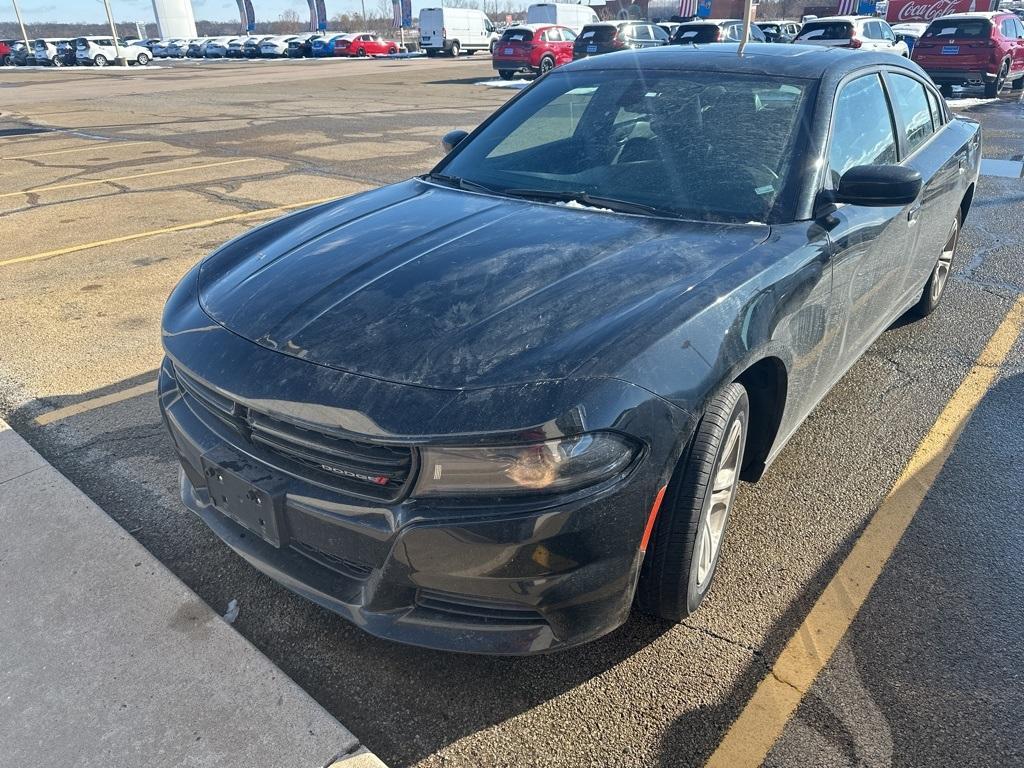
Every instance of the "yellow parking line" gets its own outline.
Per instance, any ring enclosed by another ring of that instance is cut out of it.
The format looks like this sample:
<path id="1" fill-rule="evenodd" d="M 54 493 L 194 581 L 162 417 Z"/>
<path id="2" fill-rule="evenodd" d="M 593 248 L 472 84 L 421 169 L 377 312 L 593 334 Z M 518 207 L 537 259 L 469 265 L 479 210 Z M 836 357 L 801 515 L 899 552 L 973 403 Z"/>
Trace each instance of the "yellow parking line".
<path id="1" fill-rule="evenodd" d="M 178 225 L 108 239 L 5 260 L 0 260 L 0 267 L 13 264 L 26 262 L 64 255 L 108 245 L 131 241 L 158 235 L 199 228 L 227 222 L 247 219 L 303 208 L 338 199 L 338 195 L 298 203 L 261 209 Z"/>
<path id="2" fill-rule="evenodd" d="M 162 170 L 116 177 L 112 177 L 37 188 L 0 194 L 0 198 L 81 187 L 86 186 L 168 174 L 186 172 L 203 169 L 243 163 L 254 161 L 258 158 L 244 158 L 197 165 L 180 168 Z"/>
<path id="3" fill-rule="evenodd" d="M 1013 304 L 968 374 L 919 445 L 895 485 L 878 508 L 842 565 L 781 653 L 769 674 L 760 682 L 754 694 L 706 764 L 714 768 L 751 768 L 762 764 L 805 695 L 823 669 L 856 616 L 950 454 L 968 419 L 997 377 L 1000 367 L 1024 329 L 1024 295 Z"/>
<path id="4" fill-rule="evenodd" d="M 0 160 L 7 161 L 17 161 L 32 158 L 49 156 L 76 152 L 113 147 L 118 147 L 118 148 L 156 142 L 150 141 L 132 141 L 128 142 L 110 141 L 99 143 L 93 143 L 91 145 L 59 150 L 33 153 L 19 156 L 5 157 L 0 157 Z"/>
<path id="5" fill-rule="evenodd" d="M 155 391 L 157 382 L 153 380 L 118 392 L 94 398 L 78 403 L 44 413 L 34 419 L 36 425 L 43 426 L 108 405 L 126 400 Z"/>

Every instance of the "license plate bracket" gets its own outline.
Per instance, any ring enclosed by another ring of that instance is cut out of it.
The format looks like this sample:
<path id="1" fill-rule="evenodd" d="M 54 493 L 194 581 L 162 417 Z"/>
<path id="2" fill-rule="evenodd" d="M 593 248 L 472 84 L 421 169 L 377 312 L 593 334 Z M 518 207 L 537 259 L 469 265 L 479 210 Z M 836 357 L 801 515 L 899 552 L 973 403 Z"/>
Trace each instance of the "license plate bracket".
<path id="1" fill-rule="evenodd" d="M 281 523 L 284 493 L 269 482 L 265 472 L 252 472 L 238 461 L 208 454 L 202 457 L 202 464 L 212 505 L 220 512 L 275 547 L 280 548 L 282 544 Z"/>

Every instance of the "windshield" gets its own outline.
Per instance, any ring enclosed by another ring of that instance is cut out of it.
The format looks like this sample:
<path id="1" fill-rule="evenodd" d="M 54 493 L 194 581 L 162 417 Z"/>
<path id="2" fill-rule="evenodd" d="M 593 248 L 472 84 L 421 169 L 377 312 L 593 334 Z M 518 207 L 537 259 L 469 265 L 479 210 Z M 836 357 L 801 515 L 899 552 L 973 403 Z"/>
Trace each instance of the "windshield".
<path id="1" fill-rule="evenodd" d="M 673 42 L 678 43 L 706 43 L 719 42 L 721 31 L 717 24 L 689 24 L 678 27 L 674 33 Z"/>
<path id="2" fill-rule="evenodd" d="M 803 27 L 796 41 L 807 40 L 843 40 L 851 38 L 853 34 L 853 26 L 846 22 L 808 22 Z"/>
<path id="3" fill-rule="evenodd" d="M 652 213 L 708 221 L 768 221 L 792 217 L 783 194 L 791 174 L 795 137 L 804 115 L 809 81 L 756 75 L 677 71 L 581 70 L 556 72 L 540 81 L 438 167 L 438 172 L 503 194 L 549 200 L 563 194 L 565 199 L 586 202 L 585 198 L 603 198 L 648 208 Z"/>

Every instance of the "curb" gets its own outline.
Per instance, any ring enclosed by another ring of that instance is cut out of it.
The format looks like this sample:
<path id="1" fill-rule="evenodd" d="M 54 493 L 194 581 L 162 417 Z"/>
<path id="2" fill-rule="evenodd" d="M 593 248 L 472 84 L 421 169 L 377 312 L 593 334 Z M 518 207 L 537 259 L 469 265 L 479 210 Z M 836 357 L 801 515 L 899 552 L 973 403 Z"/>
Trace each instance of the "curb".
<path id="1" fill-rule="evenodd" d="M 0 672 L 0 739 L 4 755 L 0 762 L 25 768 L 49 768 L 74 755 L 75 768 L 181 768 L 327 767 L 386 768 L 383 762 L 260 651 L 240 634 L 0 419 L 0 602 L 0 648 L 4 648 Z"/>

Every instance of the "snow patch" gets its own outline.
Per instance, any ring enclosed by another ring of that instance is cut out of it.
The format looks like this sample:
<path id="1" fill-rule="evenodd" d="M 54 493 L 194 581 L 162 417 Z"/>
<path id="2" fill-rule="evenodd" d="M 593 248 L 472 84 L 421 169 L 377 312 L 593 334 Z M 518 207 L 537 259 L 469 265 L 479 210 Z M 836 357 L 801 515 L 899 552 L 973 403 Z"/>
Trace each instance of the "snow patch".
<path id="1" fill-rule="evenodd" d="M 526 87 L 530 84 L 528 81 L 518 80 L 512 80 L 510 81 L 498 79 L 499 80 L 479 81 L 475 85 L 493 88 L 501 88 L 522 89 Z"/>

